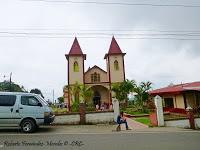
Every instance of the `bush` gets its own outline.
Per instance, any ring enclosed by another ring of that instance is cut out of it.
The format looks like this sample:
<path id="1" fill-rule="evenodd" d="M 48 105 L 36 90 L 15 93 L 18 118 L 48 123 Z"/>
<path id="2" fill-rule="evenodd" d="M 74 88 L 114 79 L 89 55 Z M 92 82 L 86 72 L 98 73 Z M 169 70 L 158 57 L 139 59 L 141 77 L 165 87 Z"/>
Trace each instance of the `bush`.
<path id="1" fill-rule="evenodd" d="M 75 101 L 72 105 L 71 107 L 71 111 L 74 112 L 79 112 L 79 103 Z"/>
<path id="2" fill-rule="evenodd" d="M 67 108 L 60 108 L 52 107 L 54 113 L 67 113 Z"/>
<path id="3" fill-rule="evenodd" d="M 90 103 L 86 105 L 86 111 L 96 111 L 96 109 L 93 104 L 94 103 Z"/>

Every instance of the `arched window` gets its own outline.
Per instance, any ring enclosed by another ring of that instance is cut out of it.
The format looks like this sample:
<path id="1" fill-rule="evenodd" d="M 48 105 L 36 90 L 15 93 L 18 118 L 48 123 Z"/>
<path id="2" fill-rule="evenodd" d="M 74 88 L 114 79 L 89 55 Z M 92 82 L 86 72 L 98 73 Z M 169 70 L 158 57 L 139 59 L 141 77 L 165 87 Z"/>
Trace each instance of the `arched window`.
<path id="1" fill-rule="evenodd" d="M 96 73 L 91 74 L 91 82 L 100 82 L 100 74 L 95 72 Z"/>
<path id="2" fill-rule="evenodd" d="M 79 68 L 78 63 L 76 60 L 74 63 L 74 72 L 79 72 Z"/>
<path id="3" fill-rule="evenodd" d="M 115 70 L 119 70 L 119 64 L 117 60 L 115 60 L 114 63 L 114 68 Z"/>

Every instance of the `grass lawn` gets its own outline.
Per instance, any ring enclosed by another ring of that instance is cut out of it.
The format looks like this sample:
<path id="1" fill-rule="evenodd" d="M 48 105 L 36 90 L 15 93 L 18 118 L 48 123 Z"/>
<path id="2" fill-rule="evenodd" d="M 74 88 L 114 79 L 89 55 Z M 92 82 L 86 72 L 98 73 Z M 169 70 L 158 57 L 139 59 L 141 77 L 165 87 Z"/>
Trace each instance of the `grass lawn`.
<path id="1" fill-rule="evenodd" d="M 144 114 L 149 114 L 149 112 L 143 112 L 137 109 L 138 108 L 131 107 L 133 108 L 130 107 L 123 110 L 123 111 L 128 114 L 135 115 L 144 115 L 142 114 L 146 115 Z"/>
<path id="2" fill-rule="evenodd" d="M 149 126 L 151 126 L 151 122 L 149 117 L 137 117 L 139 118 L 134 118 L 134 120 Z"/>

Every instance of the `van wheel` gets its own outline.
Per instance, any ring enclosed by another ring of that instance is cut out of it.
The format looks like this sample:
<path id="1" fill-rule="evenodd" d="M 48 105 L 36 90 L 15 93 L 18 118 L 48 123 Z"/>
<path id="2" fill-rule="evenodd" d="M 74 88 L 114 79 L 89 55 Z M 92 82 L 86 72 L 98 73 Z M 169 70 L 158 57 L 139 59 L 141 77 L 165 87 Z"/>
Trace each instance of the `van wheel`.
<path id="1" fill-rule="evenodd" d="M 35 131 L 36 127 L 36 126 L 33 120 L 29 119 L 25 119 L 21 124 L 21 130 L 26 133 L 31 133 Z"/>

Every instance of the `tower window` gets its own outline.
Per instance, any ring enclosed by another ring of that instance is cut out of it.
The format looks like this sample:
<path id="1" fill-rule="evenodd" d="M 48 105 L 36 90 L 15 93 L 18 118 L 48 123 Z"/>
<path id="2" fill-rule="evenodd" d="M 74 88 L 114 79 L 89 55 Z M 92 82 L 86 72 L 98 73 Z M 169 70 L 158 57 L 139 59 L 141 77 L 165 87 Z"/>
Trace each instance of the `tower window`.
<path id="1" fill-rule="evenodd" d="M 114 70 L 119 70 L 119 64 L 117 60 L 115 60 L 114 63 Z"/>
<path id="2" fill-rule="evenodd" d="M 100 74 L 95 72 L 94 74 L 91 74 L 91 82 L 100 82 Z"/>
<path id="3" fill-rule="evenodd" d="M 76 60 L 74 63 L 74 72 L 79 72 L 79 68 L 78 63 Z"/>

